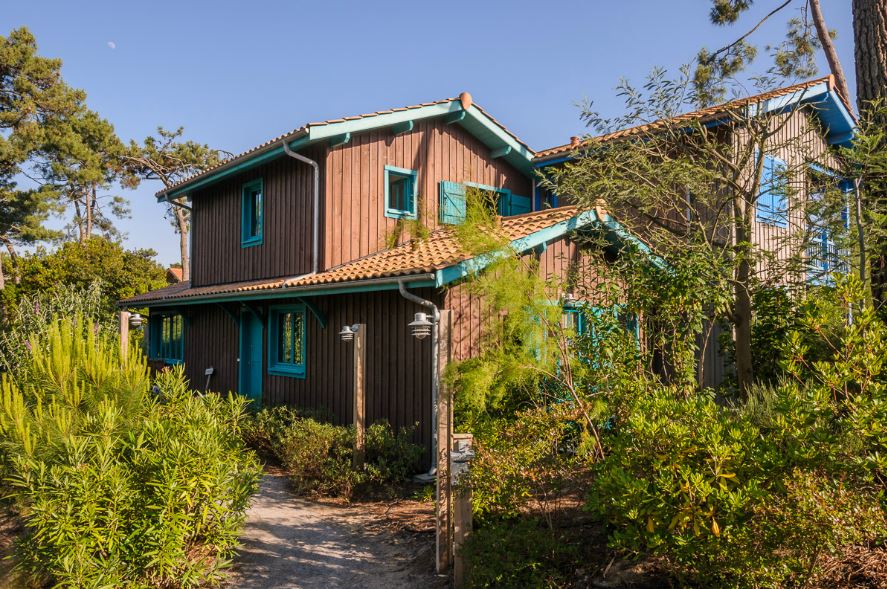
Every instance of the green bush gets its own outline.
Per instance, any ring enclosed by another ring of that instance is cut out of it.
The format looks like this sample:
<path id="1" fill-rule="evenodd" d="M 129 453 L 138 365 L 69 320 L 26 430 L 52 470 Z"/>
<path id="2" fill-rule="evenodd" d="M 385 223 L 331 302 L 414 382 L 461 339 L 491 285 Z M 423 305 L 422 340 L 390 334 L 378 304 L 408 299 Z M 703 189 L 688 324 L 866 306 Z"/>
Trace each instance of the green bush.
<path id="1" fill-rule="evenodd" d="M 337 426 L 313 417 L 317 412 L 281 407 L 259 410 L 244 428 L 244 438 L 253 447 L 267 456 L 274 456 L 288 472 L 297 493 L 350 497 L 358 486 L 392 486 L 402 483 L 418 470 L 423 448 L 411 442 L 412 429 L 404 428 L 397 432 L 385 421 L 374 423 L 366 429 L 364 466 L 358 470 L 353 467 L 355 432 L 353 427 Z"/>
<path id="2" fill-rule="evenodd" d="M 23 519 L 25 533 L 17 543 L 17 566 L 37 582 L 63 586 L 138 586 L 195 587 L 218 578 L 232 556 L 249 498 L 255 492 L 260 471 L 254 456 L 243 445 L 239 430 L 247 401 L 239 397 L 197 396 L 188 389 L 181 368 L 160 374 L 155 382 L 158 393 L 152 396 L 146 362 L 135 349 L 127 358 L 121 358 L 117 341 L 81 322 L 64 321 L 51 327 L 44 336 L 35 336 L 28 363 L 13 375 L 3 375 L 0 415 L 0 453 L 7 494 Z"/>
<path id="3" fill-rule="evenodd" d="M 785 344 L 784 380 L 774 387 L 758 387 L 744 403 L 728 408 L 704 393 L 686 399 L 661 386 L 649 386 L 646 394 L 630 400 L 612 432 L 606 436 L 607 457 L 596 467 L 596 477 L 587 505 L 612 526 L 611 544 L 619 550 L 662 557 L 678 574 L 706 586 L 778 587 L 804 585 L 817 571 L 821 557 L 849 545 L 884 541 L 887 528 L 883 499 L 887 448 L 887 381 L 884 370 L 887 359 L 887 330 L 871 308 L 860 304 L 852 285 L 838 285 L 830 302 L 825 295 L 806 309 L 798 322 L 806 331 L 793 333 Z M 854 310 L 853 323 L 847 321 L 849 308 Z"/>
<path id="4" fill-rule="evenodd" d="M 564 539 L 559 533 L 532 519 L 519 519 L 495 522 L 477 529 L 468 538 L 463 548 L 467 571 L 466 586 L 472 589 L 493 588 L 548 588 L 569 587 L 575 563 L 580 560 L 577 547 Z"/>

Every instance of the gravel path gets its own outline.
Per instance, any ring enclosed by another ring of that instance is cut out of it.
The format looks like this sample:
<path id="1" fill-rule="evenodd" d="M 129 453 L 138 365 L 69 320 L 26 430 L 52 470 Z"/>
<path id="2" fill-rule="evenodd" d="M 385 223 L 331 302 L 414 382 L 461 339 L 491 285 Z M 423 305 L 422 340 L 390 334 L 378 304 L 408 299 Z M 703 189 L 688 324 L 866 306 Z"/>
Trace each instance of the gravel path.
<path id="1" fill-rule="evenodd" d="M 248 589 L 297 588 L 337 588 L 446 587 L 446 581 L 433 573 L 433 536 L 412 537 L 391 532 L 379 524 L 379 512 L 357 506 L 341 506 L 317 503 L 295 497 L 289 492 L 286 476 L 266 473 L 261 483 L 260 491 L 248 513 L 247 523 L 241 537 L 242 547 L 227 586 Z"/>

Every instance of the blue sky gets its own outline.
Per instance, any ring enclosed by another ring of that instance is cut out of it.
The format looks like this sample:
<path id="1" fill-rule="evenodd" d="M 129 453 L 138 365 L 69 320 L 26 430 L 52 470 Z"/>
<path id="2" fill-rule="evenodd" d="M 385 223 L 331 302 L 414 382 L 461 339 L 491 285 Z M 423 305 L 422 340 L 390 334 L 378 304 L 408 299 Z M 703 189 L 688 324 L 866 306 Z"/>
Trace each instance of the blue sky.
<path id="1" fill-rule="evenodd" d="M 87 92 L 89 105 L 113 123 L 122 139 L 141 138 L 159 126 L 186 126 L 187 137 L 236 153 L 309 121 L 350 115 L 455 96 L 463 90 L 536 150 L 564 143 L 570 135 L 583 133 L 577 103 L 588 97 L 603 114 L 620 115 L 621 100 L 612 91 L 622 76 L 639 83 L 655 65 L 673 69 L 691 60 L 700 46 L 718 47 L 730 41 L 778 3 L 774 0 L 759 0 L 738 26 L 722 30 L 707 22 L 708 0 L 654 0 L 527 2 L 520 0 L 468 3 L 367 1 L 166 1 L 140 2 L 20 0 L 6 3 L 0 15 L 0 36 L 19 26 L 28 26 L 36 34 L 41 54 L 63 59 L 65 80 Z M 150 183 L 123 193 L 132 203 L 132 218 L 118 222 L 129 247 L 152 247 L 163 264 L 178 261 L 177 238 L 152 195 L 158 187 Z M 823 0 L 827 24 L 838 31 L 838 51 L 854 90 L 851 5 L 845 0 Z M 760 67 L 766 63 L 765 45 L 782 39 L 787 14 L 764 26 L 752 40 L 760 43 Z M 803 0 L 793 0 L 795 11 Z"/>

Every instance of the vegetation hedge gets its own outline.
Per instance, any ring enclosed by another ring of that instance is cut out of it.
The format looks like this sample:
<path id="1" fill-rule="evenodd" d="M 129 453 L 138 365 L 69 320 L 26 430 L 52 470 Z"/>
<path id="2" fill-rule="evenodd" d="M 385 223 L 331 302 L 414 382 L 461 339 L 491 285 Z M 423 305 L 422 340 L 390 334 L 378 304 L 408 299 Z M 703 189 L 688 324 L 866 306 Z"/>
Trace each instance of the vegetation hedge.
<path id="1" fill-rule="evenodd" d="M 257 460 L 241 441 L 240 430 L 247 401 L 238 396 L 198 395 L 189 390 L 181 368 L 161 373 L 153 383 L 139 350 L 121 358 L 117 340 L 80 319 L 60 321 L 28 341 L 30 352 L 15 372 L 2 375 L 0 418 L 0 460 L 6 495 L 23 520 L 25 532 L 16 545 L 17 566 L 36 583 L 75 587 L 194 587 L 218 580 L 233 554 L 250 496 L 256 491 L 260 470 Z"/>
<path id="2" fill-rule="evenodd" d="M 371 487 L 389 489 L 401 484 L 420 469 L 420 461 L 424 451 L 422 447 L 411 442 L 413 428 L 406 428 L 396 431 L 385 421 L 376 422 L 367 428 L 365 439 L 365 458 L 363 467 L 353 468 L 353 458 L 356 438 L 354 428 L 349 426 L 338 426 L 323 420 L 322 413 L 279 406 L 260 410 L 252 417 L 244 431 L 244 437 L 250 445 L 267 456 L 276 459 L 288 472 L 294 488 L 297 493 L 337 496 L 349 498 L 360 488 L 367 489 Z"/>

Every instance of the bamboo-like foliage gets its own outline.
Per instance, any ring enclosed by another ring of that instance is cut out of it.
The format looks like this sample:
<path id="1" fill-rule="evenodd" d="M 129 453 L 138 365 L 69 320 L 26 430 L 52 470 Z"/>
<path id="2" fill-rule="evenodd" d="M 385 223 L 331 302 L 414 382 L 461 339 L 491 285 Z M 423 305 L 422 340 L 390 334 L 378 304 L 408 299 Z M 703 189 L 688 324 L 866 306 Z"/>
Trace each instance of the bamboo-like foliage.
<path id="1" fill-rule="evenodd" d="M 247 401 L 240 397 L 196 396 L 189 390 L 181 369 L 161 373 L 154 382 L 157 393 L 153 394 L 145 359 L 135 350 L 122 358 L 116 338 L 96 331 L 87 322 L 77 319 L 54 323 L 44 335 L 32 337 L 32 351 L 25 366 L 0 380 L 0 456 L 6 494 L 23 518 L 26 530 L 17 547 L 18 567 L 38 582 L 50 582 L 59 586 L 128 586 L 189 587 L 216 579 L 230 558 L 250 495 L 254 492 L 259 471 L 255 458 L 242 444 L 238 429 Z"/>

